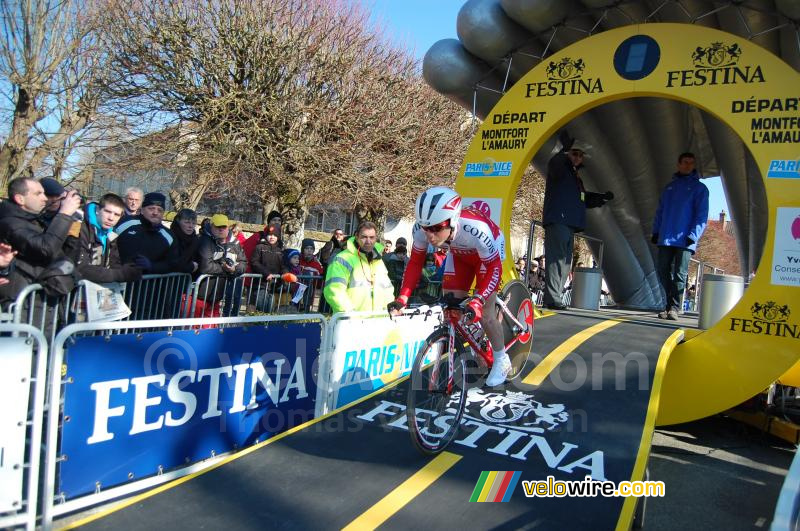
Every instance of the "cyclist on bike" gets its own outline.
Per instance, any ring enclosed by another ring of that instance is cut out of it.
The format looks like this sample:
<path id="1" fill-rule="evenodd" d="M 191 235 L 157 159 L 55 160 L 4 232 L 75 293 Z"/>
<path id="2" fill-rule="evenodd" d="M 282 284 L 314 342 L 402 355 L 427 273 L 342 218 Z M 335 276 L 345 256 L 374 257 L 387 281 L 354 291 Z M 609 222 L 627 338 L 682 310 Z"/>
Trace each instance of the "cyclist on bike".
<path id="1" fill-rule="evenodd" d="M 458 297 L 467 297 L 471 284 L 476 280 L 474 295 L 467 304 L 468 311 L 473 314 L 473 321 L 480 321 L 492 346 L 494 362 L 486 382 L 488 387 L 502 384 L 511 369 L 511 361 L 505 350 L 502 329 L 494 310 L 497 293 L 501 283 L 502 261 L 505 257 L 505 244 L 504 237 L 498 226 L 486 215 L 472 206 L 462 209 L 461 196 L 448 187 L 433 187 L 423 192 L 416 201 L 415 207 L 416 223 L 413 229 L 413 246 L 398 298 L 387 306 L 392 315 L 399 315 L 419 280 L 429 245 L 447 250 L 442 291 Z M 490 310 L 483 313 L 484 306 Z"/>

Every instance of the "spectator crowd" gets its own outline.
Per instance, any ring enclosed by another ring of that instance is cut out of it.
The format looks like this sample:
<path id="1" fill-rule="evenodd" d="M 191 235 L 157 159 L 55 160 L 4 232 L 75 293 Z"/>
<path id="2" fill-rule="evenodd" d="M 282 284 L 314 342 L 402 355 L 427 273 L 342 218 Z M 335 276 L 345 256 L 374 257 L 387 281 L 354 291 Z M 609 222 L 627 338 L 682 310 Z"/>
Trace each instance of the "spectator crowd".
<path id="1" fill-rule="evenodd" d="M 265 313 L 275 308 L 277 295 L 285 293 L 291 301 L 289 310 L 310 311 L 314 304 L 319 311 L 383 310 L 399 288 L 408 259 L 406 238 L 399 238 L 393 248 L 391 241 L 379 239 L 376 225 L 364 221 L 350 238 L 339 228 L 317 251 L 314 239 L 303 239 L 299 250 L 287 247 L 282 238 L 282 215 L 275 210 L 269 214 L 263 229 L 247 237 L 223 212 L 214 214 L 200 221 L 196 212 L 186 208 L 177 211 L 171 221 L 165 221 L 167 198 L 162 192 L 145 192 L 132 186 L 121 196 L 109 192 L 95 201 L 86 201 L 75 191 L 50 178 L 37 179 L 21 177 L 9 182 L 7 199 L 0 202 L 0 304 L 6 309 L 28 285 L 40 284 L 46 297 L 61 297 L 73 291 L 80 280 L 103 285 L 138 282 L 145 275 L 188 274 L 196 284 L 194 301 L 179 293 L 160 293 L 180 300 L 182 315 L 205 316 L 236 316 L 243 304 Z M 429 265 L 419 287 L 424 289 L 441 278 L 442 257 L 431 255 Z"/>
<path id="2" fill-rule="evenodd" d="M 7 198 L 0 203 L 0 304 L 5 310 L 29 284 L 40 284 L 46 297 L 61 297 L 73 291 L 80 280 L 100 284 L 137 282 L 145 275 L 186 274 L 197 284 L 193 301 L 175 292 L 185 316 L 236 316 L 242 305 L 269 313 L 288 296 L 295 311 L 372 311 L 381 310 L 397 296 L 409 258 L 407 238 L 401 237 L 394 242 L 379 237 L 377 226 L 363 221 L 349 238 L 340 228 L 317 250 L 314 239 L 303 239 L 299 249 L 287 248 L 282 238 L 282 213 L 271 211 L 263 228 L 248 237 L 225 213 L 216 213 L 199 222 L 197 212 L 185 208 L 178 211 L 167 225 L 165 218 L 167 196 L 157 191 L 146 193 L 132 186 L 121 196 L 109 192 L 95 201 L 86 202 L 75 190 L 68 190 L 56 179 L 19 177 L 8 182 Z M 586 191 L 578 174 L 589 149 L 562 132 L 560 138 L 564 149 L 550 159 L 544 205 L 545 253 L 531 260 L 524 256 L 516 262 L 518 276 L 525 278 L 537 304 L 557 310 L 567 307 L 561 296 L 571 283 L 573 235 L 585 227 L 586 209 L 601 207 L 615 196 L 610 191 L 603 194 Z M 667 301 L 659 317 L 674 320 L 686 280 L 686 265 L 705 227 L 708 192 L 699 181 L 691 152 L 679 156 L 678 171 L 662 195 L 653 226 L 653 242 L 659 249 L 658 270 Z M 437 298 L 447 254 L 431 247 L 415 294 L 426 303 Z"/>

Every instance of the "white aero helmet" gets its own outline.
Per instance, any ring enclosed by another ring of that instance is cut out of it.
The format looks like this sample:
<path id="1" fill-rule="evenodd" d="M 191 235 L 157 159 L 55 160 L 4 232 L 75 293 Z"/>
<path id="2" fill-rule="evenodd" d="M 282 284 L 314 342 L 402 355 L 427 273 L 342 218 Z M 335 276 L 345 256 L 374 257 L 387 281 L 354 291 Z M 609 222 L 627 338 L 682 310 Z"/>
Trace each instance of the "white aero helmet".
<path id="1" fill-rule="evenodd" d="M 454 227 L 461 211 L 461 196 L 448 187 L 438 186 L 429 189 L 421 193 L 416 202 L 415 207 L 415 213 L 416 219 L 420 226 L 426 227 L 436 225 L 450 220 L 450 225 Z"/>

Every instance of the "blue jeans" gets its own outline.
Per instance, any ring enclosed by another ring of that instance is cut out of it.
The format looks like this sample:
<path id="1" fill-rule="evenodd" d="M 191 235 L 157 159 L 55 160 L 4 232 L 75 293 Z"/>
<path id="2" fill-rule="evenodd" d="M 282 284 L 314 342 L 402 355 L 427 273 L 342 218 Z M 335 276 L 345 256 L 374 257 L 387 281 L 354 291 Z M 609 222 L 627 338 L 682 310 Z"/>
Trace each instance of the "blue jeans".
<path id="1" fill-rule="evenodd" d="M 658 251 L 657 270 L 661 284 L 664 289 L 666 298 L 665 305 L 665 310 L 669 310 L 673 309 L 677 311 L 680 309 L 680 300 L 685 288 L 686 284 L 689 260 L 691 252 L 687 249 L 677 247 L 659 246 Z"/>

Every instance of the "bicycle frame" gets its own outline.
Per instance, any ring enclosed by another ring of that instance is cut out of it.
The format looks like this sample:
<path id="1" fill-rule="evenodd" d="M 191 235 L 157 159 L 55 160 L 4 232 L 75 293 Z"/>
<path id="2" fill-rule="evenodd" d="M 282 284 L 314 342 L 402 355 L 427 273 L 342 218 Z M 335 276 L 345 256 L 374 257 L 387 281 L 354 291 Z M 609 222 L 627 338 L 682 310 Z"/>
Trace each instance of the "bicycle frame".
<path id="1" fill-rule="evenodd" d="M 452 356 L 455 339 L 455 335 L 457 334 L 468 343 L 472 350 L 476 353 L 491 367 L 493 363 L 493 350 L 490 342 L 488 340 L 486 349 L 481 348 L 467 330 L 462 322 L 463 311 L 459 309 L 448 308 L 444 310 L 445 317 L 449 322 L 449 349 Z M 520 323 L 516 316 L 512 315 L 505 302 L 497 296 L 495 304 L 498 310 L 498 321 L 500 317 L 508 319 L 513 323 L 516 332 L 512 338 L 504 347 L 507 349 L 514 345 L 519 339 L 522 334 L 527 331 L 527 327 Z M 481 327 L 484 336 L 486 336 L 486 331 Z M 451 358 L 450 365 L 452 371 L 453 363 Z"/>

